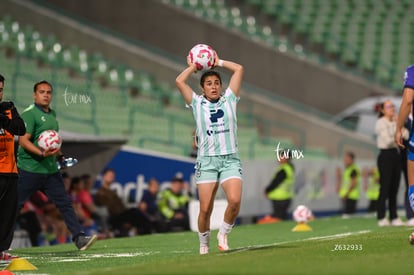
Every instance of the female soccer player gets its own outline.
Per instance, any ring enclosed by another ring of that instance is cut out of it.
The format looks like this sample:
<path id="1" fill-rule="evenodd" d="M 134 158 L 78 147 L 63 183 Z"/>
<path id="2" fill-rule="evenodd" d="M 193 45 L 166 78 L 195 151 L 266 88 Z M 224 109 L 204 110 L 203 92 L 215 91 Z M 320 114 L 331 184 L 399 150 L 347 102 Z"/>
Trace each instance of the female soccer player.
<path id="1" fill-rule="evenodd" d="M 394 139 L 395 137 L 395 141 L 400 148 L 404 147 L 404 141 L 403 143 L 405 129 L 404 126 L 405 123 L 410 114 L 413 113 L 414 89 L 414 65 L 409 65 L 406 70 L 404 78 L 403 95 L 402 101 L 400 106 L 396 129 Z M 414 127 L 411 127 L 411 131 L 408 136 L 407 151 L 408 152 L 407 159 L 407 170 L 409 186 L 408 187 L 408 200 L 411 207 L 414 211 L 414 146 L 413 148 L 414 140 Z M 414 245 L 414 232 L 410 236 L 410 243 Z"/>
<path id="2" fill-rule="evenodd" d="M 239 99 L 239 95 L 243 74 L 243 67 L 235 62 L 219 59 L 216 52 L 214 66 L 222 67 L 232 72 L 228 88 L 222 94 L 222 81 L 219 73 L 212 70 L 207 71 L 202 74 L 200 80 L 202 95 L 197 95 L 187 83 L 188 78 L 198 70 L 187 58 L 188 67 L 176 78 L 176 86 L 180 91 L 187 105 L 192 108 L 196 124 L 196 135 L 198 139 L 198 151 L 195 169 L 196 181 L 198 190 L 200 209 L 198 220 L 198 225 L 200 245 L 200 254 L 207 254 L 209 250 L 210 230 L 210 218 L 213 208 L 215 195 L 220 183 L 225 193 L 228 203 L 224 215 L 224 219 L 217 236 L 219 250 L 224 251 L 228 250 L 227 236 L 230 233 L 239 212 L 242 192 L 242 172 L 241 163 L 238 155 L 236 106 Z"/>

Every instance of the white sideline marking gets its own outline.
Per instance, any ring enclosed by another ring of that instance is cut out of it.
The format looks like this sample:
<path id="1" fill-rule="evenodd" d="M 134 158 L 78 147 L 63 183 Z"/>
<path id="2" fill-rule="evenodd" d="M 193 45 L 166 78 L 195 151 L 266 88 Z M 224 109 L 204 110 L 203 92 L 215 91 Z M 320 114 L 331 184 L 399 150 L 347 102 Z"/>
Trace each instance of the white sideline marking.
<path id="1" fill-rule="evenodd" d="M 299 242 L 305 241 L 322 240 L 329 240 L 347 237 L 350 236 L 364 234 L 369 233 L 372 231 L 370 230 L 360 230 L 362 231 L 350 232 L 342 233 L 331 235 L 315 237 L 311 237 L 309 238 L 290 241 L 277 242 L 275 243 L 263 245 L 254 245 L 245 247 L 241 247 L 229 250 L 228 253 L 222 253 L 218 255 L 225 255 L 229 253 L 241 252 L 249 250 L 256 249 L 271 247 L 275 246 L 280 245 Z"/>
<path id="2" fill-rule="evenodd" d="M 81 262 L 90 261 L 91 259 L 98 258 L 120 258 L 144 256 L 148 256 L 160 253 L 159 251 L 153 251 L 151 252 L 147 252 L 125 253 L 111 253 L 95 254 L 91 254 L 79 255 L 79 257 L 65 257 L 61 256 L 57 257 L 48 257 L 48 260 L 55 262 Z M 32 257 L 25 257 L 26 258 L 28 259 Z"/>
<path id="3" fill-rule="evenodd" d="M 327 240 L 341 238 L 353 235 L 357 235 L 369 233 L 372 231 L 370 230 L 360 230 L 362 231 L 350 232 L 343 233 L 331 235 L 326 236 L 314 237 L 304 239 L 305 241 L 310 240 Z"/>
<path id="4" fill-rule="evenodd" d="M 146 256 L 159 253 L 160 252 L 137 252 L 135 253 L 114 253 L 96 254 L 85 254 L 84 257 L 89 258 L 110 258 L 127 257 Z"/>

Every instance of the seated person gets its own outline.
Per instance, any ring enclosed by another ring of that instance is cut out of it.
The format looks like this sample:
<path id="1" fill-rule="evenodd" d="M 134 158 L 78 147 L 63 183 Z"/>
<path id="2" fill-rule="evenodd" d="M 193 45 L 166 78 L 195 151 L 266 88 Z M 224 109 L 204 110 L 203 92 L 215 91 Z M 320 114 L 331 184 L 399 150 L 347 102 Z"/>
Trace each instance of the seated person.
<path id="1" fill-rule="evenodd" d="M 164 221 L 158 209 L 157 202 L 157 198 L 159 191 L 159 182 L 154 178 L 149 180 L 147 189 L 145 189 L 141 200 L 138 206 L 142 213 L 147 216 L 151 223 L 153 232 L 159 232 L 157 233 L 165 232 L 166 230 Z"/>
<path id="2" fill-rule="evenodd" d="M 95 196 L 95 202 L 97 206 L 105 206 L 107 209 L 109 214 L 109 218 L 108 222 L 112 229 L 116 231 L 115 234 L 116 237 L 123 237 L 138 234 L 138 235 L 149 234 L 151 233 L 151 225 L 148 219 L 137 207 L 129 208 L 126 207 L 116 192 L 110 188 L 111 184 L 115 181 L 115 170 L 108 168 L 103 172 L 101 185 Z"/>
<path id="3" fill-rule="evenodd" d="M 190 228 L 189 224 L 188 205 L 190 198 L 189 194 L 183 189 L 185 188 L 183 180 L 180 178 L 176 177 L 171 180 L 170 187 L 162 191 L 159 197 L 158 206 L 159 210 L 167 225 L 167 231 L 174 231 L 189 230 Z"/>

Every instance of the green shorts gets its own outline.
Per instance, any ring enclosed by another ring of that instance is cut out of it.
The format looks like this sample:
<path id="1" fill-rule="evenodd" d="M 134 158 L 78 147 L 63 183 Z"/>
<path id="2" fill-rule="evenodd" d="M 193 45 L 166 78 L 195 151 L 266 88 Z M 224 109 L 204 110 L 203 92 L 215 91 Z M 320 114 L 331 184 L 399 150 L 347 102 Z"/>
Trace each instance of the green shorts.
<path id="1" fill-rule="evenodd" d="M 227 180 L 233 178 L 238 178 L 242 180 L 242 169 L 241 162 L 237 153 L 227 155 L 219 156 L 199 156 L 196 163 L 195 168 L 195 180 L 197 184 L 216 182 L 222 183 Z"/>

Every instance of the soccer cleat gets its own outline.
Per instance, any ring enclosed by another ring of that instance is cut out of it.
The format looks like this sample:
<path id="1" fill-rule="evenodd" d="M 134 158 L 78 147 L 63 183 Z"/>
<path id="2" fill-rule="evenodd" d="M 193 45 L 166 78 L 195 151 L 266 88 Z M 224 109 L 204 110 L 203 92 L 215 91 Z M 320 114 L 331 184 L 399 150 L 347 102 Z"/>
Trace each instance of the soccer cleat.
<path id="1" fill-rule="evenodd" d="M 13 260 L 14 259 L 20 258 L 18 256 L 14 256 L 10 254 L 5 252 L 1 252 L 0 261 L 5 262 L 9 262 Z"/>
<path id="2" fill-rule="evenodd" d="M 388 226 L 390 225 L 390 221 L 389 223 L 388 219 L 385 218 L 378 221 L 378 226 L 381 227 Z"/>
<path id="3" fill-rule="evenodd" d="M 221 234 L 219 231 L 217 235 L 218 245 L 218 249 L 221 251 L 225 251 L 229 250 L 227 238 L 227 234 Z"/>
<path id="4" fill-rule="evenodd" d="M 79 250 L 84 251 L 82 250 L 87 250 L 97 239 L 97 235 L 87 236 L 81 235 L 80 237 L 79 235 L 75 242 L 75 244 Z"/>
<path id="5" fill-rule="evenodd" d="M 396 218 L 392 220 L 391 223 L 392 226 L 402 226 L 406 225 L 400 218 Z"/>
<path id="6" fill-rule="evenodd" d="M 200 255 L 204 255 L 209 253 L 209 246 L 205 244 L 200 244 Z"/>
<path id="7" fill-rule="evenodd" d="M 407 226 L 414 226 L 414 218 L 410 218 L 406 223 Z"/>

